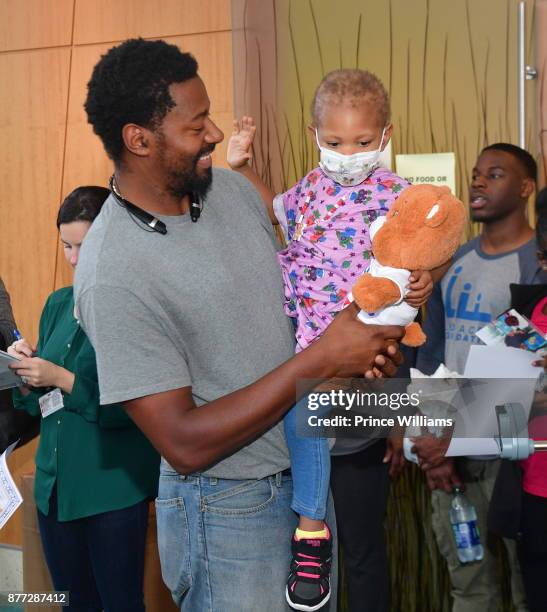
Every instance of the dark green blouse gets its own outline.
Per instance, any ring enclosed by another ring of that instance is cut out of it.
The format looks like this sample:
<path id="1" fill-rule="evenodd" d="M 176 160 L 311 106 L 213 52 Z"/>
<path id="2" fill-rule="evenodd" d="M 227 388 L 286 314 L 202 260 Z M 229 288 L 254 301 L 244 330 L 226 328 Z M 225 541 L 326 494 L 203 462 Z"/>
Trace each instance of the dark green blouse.
<path id="1" fill-rule="evenodd" d="M 43 514 L 48 514 L 50 496 L 57 483 L 58 509 L 58 520 L 67 521 L 130 506 L 148 497 L 156 497 L 159 472 L 159 455 L 119 404 L 100 406 L 95 354 L 87 337 L 74 317 L 73 287 L 67 287 L 54 292 L 48 299 L 41 315 L 37 356 L 64 367 L 75 375 L 72 393 L 63 393 L 64 408 L 42 419 L 39 447 L 36 456 L 35 496 L 37 506 Z M 14 402 L 17 407 L 36 415 L 40 414 L 38 399 L 47 389 L 34 391 L 24 397 L 18 390 L 14 390 Z"/>

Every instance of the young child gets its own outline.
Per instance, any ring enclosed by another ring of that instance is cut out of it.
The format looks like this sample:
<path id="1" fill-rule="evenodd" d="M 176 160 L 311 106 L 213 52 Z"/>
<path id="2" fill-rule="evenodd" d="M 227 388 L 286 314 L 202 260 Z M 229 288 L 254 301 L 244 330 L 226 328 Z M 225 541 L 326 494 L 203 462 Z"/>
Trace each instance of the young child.
<path id="1" fill-rule="evenodd" d="M 241 173 L 253 183 L 265 201 L 272 223 L 281 225 L 288 245 L 278 256 L 285 287 L 285 310 L 294 320 L 298 352 L 314 341 L 327 327 L 342 308 L 354 282 L 367 268 L 371 255 L 369 226 L 379 215 L 385 215 L 407 182 L 386 169 L 378 167 L 378 158 L 391 137 L 390 107 L 387 93 L 377 76 L 362 70 L 336 70 L 325 76 L 316 90 L 311 107 L 312 124 L 309 129 L 320 151 L 320 164 L 284 194 L 274 195 L 250 167 L 251 148 L 256 128 L 250 117 L 234 122 L 234 130 L 228 145 L 228 163 L 232 169 Z M 287 601 L 293 609 L 311 611 L 320 609 L 330 597 L 330 563 L 332 548 L 331 533 L 324 521 L 330 474 L 330 459 L 327 441 L 322 438 L 298 437 L 296 433 L 296 411 L 294 407 L 285 418 L 285 431 L 290 454 L 294 488 L 292 507 L 300 516 L 299 525 L 292 539 L 292 561 L 286 591 Z M 415 306 L 421 305 L 432 290 L 429 273 L 413 273 L 407 301 Z"/>

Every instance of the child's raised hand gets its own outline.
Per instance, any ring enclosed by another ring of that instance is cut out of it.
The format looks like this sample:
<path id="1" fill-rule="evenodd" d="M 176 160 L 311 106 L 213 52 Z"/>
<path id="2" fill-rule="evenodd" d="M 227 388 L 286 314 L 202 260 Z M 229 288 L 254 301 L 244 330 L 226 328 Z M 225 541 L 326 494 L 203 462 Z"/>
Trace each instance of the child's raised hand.
<path id="1" fill-rule="evenodd" d="M 406 296 L 405 300 L 411 307 L 418 308 L 428 300 L 433 290 L 433 281 L 431 273 L 429 271 L 421 270 L 411 271 L 410 281 L 408 286 L 409 290 Z"/>
<path id="2" fill-rule="evenodd" d="M 236 120 L 233 121 L 233 131 L 228 143 L 227 152 L 227 161 L 230 167 L 235 170 L 245 165 L 251 158 L 251 147 L 255 136 L 256 128 L 254 121 L 251 117 L 245 116 L 240 121 Z"/>

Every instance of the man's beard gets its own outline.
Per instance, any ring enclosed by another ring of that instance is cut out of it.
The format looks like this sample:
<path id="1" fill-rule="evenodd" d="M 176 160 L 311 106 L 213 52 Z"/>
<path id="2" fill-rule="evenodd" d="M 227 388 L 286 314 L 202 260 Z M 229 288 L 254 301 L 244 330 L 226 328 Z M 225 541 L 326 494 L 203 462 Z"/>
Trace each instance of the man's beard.
<path id="1" fill-rule="evenodd" d="M 190 193 L 197 195 L 201 199 L 205 198 L 212 184 L 212 168 L 205 169 L 198 173 L 196 165 L 200 157 L 213 151 L 215 147 L 211 147 L 206 150 L 199 153 L 191 162 L 187 168 L 167 168 L 167 174 L 168 174 L 166 187 L 168 192 L 177 198 L 181 199 L 186 195 Z"/>
<path id="2" fill-rule="evenodd" d="M 166 186 L 169 193 L 177 198 L 181 199 L 186 195 L 191 193 L 197 195 L 201 199 L 205 198 L 212 184 L 212 168 L 205 169 L 199 176 L 194 167 L 192 171 L 168 170 L 168 182 Z"/>

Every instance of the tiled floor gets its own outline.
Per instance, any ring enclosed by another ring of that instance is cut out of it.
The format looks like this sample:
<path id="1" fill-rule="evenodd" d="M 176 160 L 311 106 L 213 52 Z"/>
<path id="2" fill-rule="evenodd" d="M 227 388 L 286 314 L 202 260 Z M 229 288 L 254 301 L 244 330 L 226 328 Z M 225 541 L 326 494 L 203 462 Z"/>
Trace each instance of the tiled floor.
<path id="1" fill-rule="evenodd" d="M 23 591 L 22 557 L 22 553 L 20 548 L 13 547 L 5 545 L 0 545 L 0 592 Z M 5 606 L 0 603 L 0 612 L 23 612 L 23 607 Z"/>

